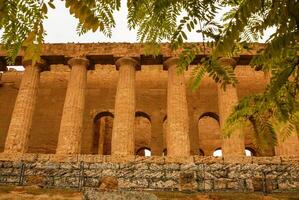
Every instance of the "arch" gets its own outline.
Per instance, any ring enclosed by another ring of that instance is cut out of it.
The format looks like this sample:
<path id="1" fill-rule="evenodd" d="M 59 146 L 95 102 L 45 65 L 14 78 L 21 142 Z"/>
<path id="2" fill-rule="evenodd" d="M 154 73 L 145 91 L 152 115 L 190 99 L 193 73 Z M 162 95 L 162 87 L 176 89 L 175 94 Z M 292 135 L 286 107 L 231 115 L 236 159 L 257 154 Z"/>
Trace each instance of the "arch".
<path id="1" fill-rule="evenodd" d="M 205 155 L 203 150 L 201 149 L 199 149 L 198 154 L 200 156 L 204 156 Z"/>
<path id="2" fill-rule="evenodd" d="M 222 149 L 220 148 L 218 148 L 214 150 L 213 155 L 215 157 L 222 157 Z"/>
<path id="3" fill-rule="evenodd" d="M 95 115 L 93 122 L 95 122 L 102 117 L 109 116 L 113 118 L 114 118 L 114 116 L 111 112 L 107 111 L 102 111 L 104 112 L 101 112 Z"/>
<path id="4" fill-rule="evenodd" d="M 112 131 L 114 115 L 110 112 L 106 111 L 103 112 L 101 112 L 96 115 L 95 116 L 93 122 L 93 133 L 93 145 L 92 150 L 93 154 L 111 155 L 111 147 Z"/>
<path id="5" fill-rule="evenodd" d="M 163 146 L 162 148 L 164 149 L 163 151 L 164 153 L 164 151 L 167 147 L 167 115 L 166 115 L 163 120 L 162 128 L 163 136 L 163 144 L 162 142 Z"/>
<path id="6" fill-rule="evenodd" d="M 256 152 L 253 148 L 249 147 L 245 147 L 245 155 L 248 156 L 256 156 Z"/>
<path id="7" fill-rule="evenodd" d="M 220 123 L 219 119 L 220 121 L 219 115 L 215 114 L 217 113 L 211 112 L 206 112 L 202 114 L 199 118 L 199 120 L 203 118 L 204 117 L 210 117 L 214 119 L 219 123 Z"/>
<path id="8" fill-rule="evenodd" d="M 135 117 L 142 117 L 147 118 L 151 123 L 151 118 L 150 117 L 147 113 L 139 111 L 135 112 Z"/>
<path id="9" fill-rule="evenodd" d="M 219 117 L 217 114 L 210 112 L 204 112 L 199 118 L 197 126 L 198 130 L 198 144 L 199 144 L 198 148 L 200 147 L 204 152 L 206 156 L 212 156 L 214 151 L 217 147 L 221 146 L 222 142 L 220 131 Z"/>
<path id="10" fill-rule="evenodd" d="M 167 148 L 165 148 L 162 153 L 163 156 L 167 156 Z"/>
<path id="11" fill-rule="evenodd" d="M 167 115 L 165 115 L 163 119 L 163 124 L 167 119 Z"/>
<path id="12" fill-rule="evenodd" d="M 139 148 L 136 152 L 136 155 L 141 156 L 151 156 L 151 149 L 147 147 L 143 147 Z"/>

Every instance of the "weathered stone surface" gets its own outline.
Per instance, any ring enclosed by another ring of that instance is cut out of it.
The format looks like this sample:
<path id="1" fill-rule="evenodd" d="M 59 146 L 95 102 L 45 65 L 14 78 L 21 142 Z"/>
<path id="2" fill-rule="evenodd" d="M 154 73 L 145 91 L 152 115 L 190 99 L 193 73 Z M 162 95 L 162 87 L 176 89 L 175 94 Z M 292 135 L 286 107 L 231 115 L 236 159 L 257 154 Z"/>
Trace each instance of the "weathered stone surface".
<path id="1" fill-rule="evenodd" d="M 134 139 L 135 123 L 134 125 L 135 115 L 136 100 L 135 93 L 135 71 L 138 64 L 134 59 L 128 57 L 124 57 L 116 60 L 116 65 L 119 69 L 119 77 L 117 86 L 117 90 L 115 100 L 115 115 L 112 132 L 111 151 L 111 155 L 134 155 Z"/>
<path id="2" fill-rule="evenodd" d="M 181 172 L 180 175 L 179 180 L 180 186 L 179 190 L 182 191 L 196 191 L 197 189 L 196 176 L 195 172 Z"/>
<path id="3" fill-rule="evenodd" d="M 281 162 L 281 157 L 275 156 L 273 157 L 254 157 L 252 158 L 253 162 L 253 163 L 262 164 L 280 164 Z"/>
<path id="4" fill-rule="evenodd" d="M 223 161 L 223 157 L 219 157 L 205 156 L 193 156 L 194 160 L 194 163 L 197 164 L 208 163 L 206 164 L 215 163 L 222 163 Z"/>
<path id="5" fill-rule="evenodd" d="M 218 102 L 220 121 L 220 125 L 221 129 L 223 127 L 225 122 L 228 117 L 233 111 L 234 107 L 237 105 L 238 101 L 238 95 L 236 87 L 229 85 L 225 88 L 225 90 L 222 88 L 220 84 L 218 84 Z M 227 156 L 240 156 L 244 155 L 245 148 L 245 144 L 243 135 L 240 130 L 236 130 L 230 137 L 224 137 L 222 140 L 222 154 L 224 157 Z M 236 61 L 232 58 L 220 58 L 219 63 L 224 66 L 233 68 L 237 65 Z"/>
<path id="6" fill-rule="evenodd" d="M 71 71 L 67 89 L 66 94 L 61 121 L 59 134 L 57 147 L 56 152 L 58 154 L 76 154 L 80 153 L 81 145 L 81 137 L 83 129 L 84 112 L 85 104 L 86 87 L 87 79 L 87 68 L 89 61 L 85 58 L 76 57 L 69 60 L 68 63 L 71 67 Z"/>
<path id="7" fill-rule="evenodd" d="M 26 68 L 23 76 L 16 100 L 9 127 L 5 144 L 5 152 L 10 153 L 23 153 L 27 152 L 28 148 L 28 140 L 29 140 L 32 123 L 37 97 L 38 90 L 40 79 L 40 68 L 38 64 L 34 65 L 26 64 Z"/>
<path id="8" fill-rule="evenodd" d="M 100 181 L 99 189 L 104 191 L 111 190 L 117 190 L 118 188 L 118 181 L 116 177 L 108 176 L 103 176 Z"/>
<path id="9" fill-rule="evenodd" d="M 189 127 L 188 108 L 184 76 L 184 72 L 180 73 L 177 73 L 177 67 L 179 59 L 177 58 L 170 58 L 164 62 L 164 66 L 168 69 L 168 75 L 167 98 L 167 132 L 166 136 L 167 148 L 167 154 L 170 156 L 177 156 L 175 157 L 184 156 L 190 156 L 190 148 Z"/>
<path id="10" fill-rule="evenodd" d="M 0 182 L 4 184 L 16 184 L 37 185 L 41 187 L 67 188 L 92 187 L 99 188 L 99 183 L 106 177 L 113 177 L 111 182 L 108 180 L 106 185 L 113 183 L 117 180 L 119 189 L 134 190 L 162 190 L 203 191 L 215 190 L 236 191 L 258 191 L 267 192 L 278 191 L 299 190 L 299 170 L 298 165 L 289 165 L 275 164 L 276 160 L 271 164 L 271 160 L 267 159 L 268 164 L 246 163 L 242 164 L 221 162 L 205 163 L 195 164 L 197 163 L 168 163 L 160 164 L 160 162 L 156 163 L 139 162 L 115 163 L 101 162 L 97 163 L 83 162 L 56 162 L 49 160 L 42 159 L 41 161 L 27 162 L 29 161 L 0 161 Z M 35 178 L 40 181 L 36 182 Z"/>

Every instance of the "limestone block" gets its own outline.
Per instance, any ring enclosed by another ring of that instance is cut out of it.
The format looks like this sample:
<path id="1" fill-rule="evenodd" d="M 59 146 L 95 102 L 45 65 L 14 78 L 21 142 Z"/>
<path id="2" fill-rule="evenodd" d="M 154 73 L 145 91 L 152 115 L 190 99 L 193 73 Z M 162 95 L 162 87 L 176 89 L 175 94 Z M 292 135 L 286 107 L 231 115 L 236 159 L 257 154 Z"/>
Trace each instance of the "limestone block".
<path id="1" fill-rule="evenodd" d="M 150 182 L 150 186 L 149 187 L 153 189 L 178 189 L 179 187 L 179 186 L 178 182 L 177 182 L 173 180 L 156 180 L 158 181 L 154 181 Z"/>
<path id="2" fill-rule="evenodd" d="M 135 158 L 135 162 L 138 163 L 140 162 L 145 163 L 155 163 L 164 164 L 165 162 L 165 157 L 163 156 L 147 156 L 149 157 L 143 156 L 136 156 Z"/>
<path id="3" fill-rule="evenodd" d="M 99 189 L 103 191 L 117 190 L 118 188 L 118 181 L 116 177 L 108 176 L 103 176 L 100 181 Z"/>
<path id="4" fill-rule="evenodd" d="M 260 164 L 281 164 L 281 158 L 277 156 L 272 156 L 274 157 L 252 157 L 253 163 Z"/>
<path id="5" fill-rule="evenodd" d="M 149 184 L 149 182 L 145 179 L 129 179 L 131 180 L 127 179 L 120 178 L 118 179 L 119 181 L 119 188 L 128 189 L 130 189 L 134 188 L 135 189 L 148 188 Z"/>
<path id="6" fill-rule="evenodd" d="M 217 190 L 223 190 L 227 188 L 227 182 L 228 184 L 229 180 L 223 178 L 219 178 L 219 179 L 214 180 L 214 189 Z"/>
<path id="7" fill-rule="evenodd" d="M 244 164 L 248 164 L 252 163 L 252 157 L 250 156 L 224 156 L 224 163 L 235 163 Z"/>
<path id="8" fill-rule="evenodd" d="M 112 155 L 110 156 L 105 156 L 104 161 L 108 163 L 123 163 L 134 162 L 135 160 L 135 156 L 133 155 Z"/>
<path id="9" fill-rule="evenodd" d="M 223 163 L 223 157 L 219 157 L 207 156 L 193 156 L 194 160 L 195 165 L 196 164 L 200 164 L 204 163 L 206 164 L 219 163 Z"/>
<path id="10" fill-rule="evenodd" d="M 149 166 L 149 169 L 152 170 L 164 170 L 164 166 L 166 165 L 160 164 L 151 163 Z"/>
<path id="11" fill-rule="evenodd" d="M 165 157 L 165 161 L 166 165 L 168 163 L 180 163 L 178 164 L 187 163 L 193 163 L 194 161 L 193 162 L 193 157 L 191 156 L 167 156 Z"/>
<path id="12" fill-rule="evenodd" d="M 79 154 L 78 157 L 78 162 L 82 162 L 81 161 L 89 163 L 104 162 L 104 156 L 102 155 L 93 155 L 83 154 Z"/>
<path id="13" fill-rule="evenodd" d="M 50 161 L 57 162 L 78 162 L 78 155 L 76 154 L 55 154 L 54 156 L 50 158 Z"/>
<path id="14" fill-rule="evenodd" d="M 133 177 L 137 178 L 141 178 L 142 180 L 142 178 L 151 179 L 155 178 L 157 179 L 161 179 L 163 178 L 165 174 L 164 171 L 159 171 L 143 170 L 134 170 L 133 175 Z"/>
<path id="15" fill-rule="evenodd" d="M 180 173 L 179 182 L 180 185 L 179 190 L 182 191 L 196 191 L 197 187 L 196 178 L 196 173 L 194 172 L 182 172 Z"/>

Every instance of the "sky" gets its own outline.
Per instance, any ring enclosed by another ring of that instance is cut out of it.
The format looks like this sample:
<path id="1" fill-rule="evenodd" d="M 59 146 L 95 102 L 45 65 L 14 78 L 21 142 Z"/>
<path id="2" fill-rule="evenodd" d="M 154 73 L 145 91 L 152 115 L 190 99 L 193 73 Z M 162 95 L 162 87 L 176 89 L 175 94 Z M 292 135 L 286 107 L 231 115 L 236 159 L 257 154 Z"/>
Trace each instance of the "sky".
<path id="1" fill-rule="evenodd" d="M 99 31 L 95 33 L 91 32 L 91 31 L 81 36 L 77 35 L 76 29 L 78 21 L 74 16 L 70 15 L 69 10 L 65 6 L 65 2 L 60 0 L 54 0 L 55 9 L 48 8 L 48 18 L 44 22 L 44 27 L 47 34 L 45 38 L 45 43 L 67 43 L 71 42 L 80 43 L 87 43 L 110 42 L 128 42 L 132 43 L 137 42 L 137 30 L 129 30 L 127 24 L 127 13 L 126 0 L 121 0 L 121 6 L 120 10 L 115 12 L 114 16 L 116 23 L 116 27 L 112 31 L 113 34 L 111 38 L 106 37 Z M 199 42 L 203 40 L 200 34 L 194 32 L 190 33 L 186 31 L 188 38 L 187 42 Z M 223 13 L 229 10 L 229 8 L 223 8 L 216 17 L 219 21 Z M 266 34 L 264 38 L 258 42 L 264 42 L 269 36 L 269 34 L 273 31 L 269 30 Z M 0 35 L 1 37 L 1 30 Z"/>

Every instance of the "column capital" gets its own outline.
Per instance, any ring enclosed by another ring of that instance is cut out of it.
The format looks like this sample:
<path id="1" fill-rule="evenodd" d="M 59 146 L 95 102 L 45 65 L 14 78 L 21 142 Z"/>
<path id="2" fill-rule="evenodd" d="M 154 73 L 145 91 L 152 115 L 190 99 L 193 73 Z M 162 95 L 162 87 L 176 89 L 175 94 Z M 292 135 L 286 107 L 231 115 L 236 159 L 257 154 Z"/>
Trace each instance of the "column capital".
<path id="1" fill-rule="evenodd" d="M 130 57 L 122 57 L 118 59 L 117 59 L 115 63 L 117 71 L 118 69 L 119 71 L 120 66 L 124 65 L 128 65 L 133 66 L 136 70 L 140 70 L 141 69 L 140 67 L 140 63 L 136 60 Z"/>
<path id="2" fill-rule="evenodd" d="M 169 58 L 163 62 L 163 68 L 164 70 L 168 70 L 171 66 L 176 66 L 179 60 L 179 58 L 177 57 L 172 57 L 170 58 Z"/>
<path id="3" fill-rule="evenodd" d="M 82 66 L 82 65 L 86 67 L 88 66 L 90 62 L 89 61 L 89 60 L 84 57 L 74 57 L 72 58 L 67 62 L 70 67 L 78 65 Z"/>
<path id="4" fill-rule="evenodd" d="M 237 62 L 234 58 L 226 57 L 222 57 L 218 59 L 220 64 L 222 65 L 231 66 L 234 68 L 237 64 Z"/>
<path id="5" fill-rule="evenodd" d="M 45 67 L 46 69 L 46 64 L 47 64 L 45 60 L 41 59 L 39 61 L 35 63 L 35 66 L 39 67 L 40 70 L 44 69 Z M 23 59 L 22 64 L 24 67 L 25 69 L 27 66 L 31 66 L 32 64 L 32 60 L 24 60 Z"/>

